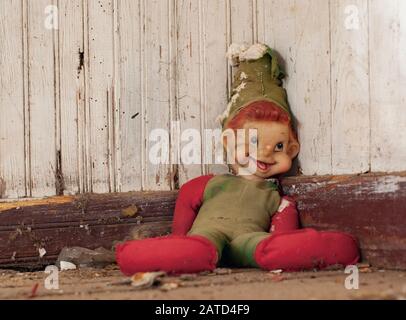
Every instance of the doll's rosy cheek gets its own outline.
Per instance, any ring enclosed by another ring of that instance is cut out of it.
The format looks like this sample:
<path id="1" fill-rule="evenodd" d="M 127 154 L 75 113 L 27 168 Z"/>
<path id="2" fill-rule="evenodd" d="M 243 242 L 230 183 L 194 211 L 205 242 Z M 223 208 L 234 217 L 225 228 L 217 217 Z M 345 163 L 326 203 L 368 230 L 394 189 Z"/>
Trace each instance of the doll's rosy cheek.
<path id="1" fill-rule="evenodd" d="M 285 172 L 289 170 L 290 170 L 291 164 L 292 162 L 290 158 L 287 154 L 283 153 L 280 153 L 277 158 L 276 161 L 278 164 L 278 168 L 280 172 Z"/>

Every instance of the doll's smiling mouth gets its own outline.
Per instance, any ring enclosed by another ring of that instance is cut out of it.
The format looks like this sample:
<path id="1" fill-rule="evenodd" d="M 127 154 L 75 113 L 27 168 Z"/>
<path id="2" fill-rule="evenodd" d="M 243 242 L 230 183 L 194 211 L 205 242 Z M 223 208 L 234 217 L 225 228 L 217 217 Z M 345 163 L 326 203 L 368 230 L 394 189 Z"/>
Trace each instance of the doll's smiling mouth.
<path id="1" fill-rule="evenodd" d="M 269 163 L 255 159 L 251 157 L 250 157 L 252 161 L 256 162 L 256 165 L 259 170 L 262 171 L 266 172 L 267 171 L 272 167 L 270 166 L 277 164 L 275 163 Z"/>
<path id="2" fill-rule="evenodd" d="M 268 163 L 261 161 L 257 160 L 257 168 L 262 171 L 268 171 L 271 167 L 273 164 Z"/>

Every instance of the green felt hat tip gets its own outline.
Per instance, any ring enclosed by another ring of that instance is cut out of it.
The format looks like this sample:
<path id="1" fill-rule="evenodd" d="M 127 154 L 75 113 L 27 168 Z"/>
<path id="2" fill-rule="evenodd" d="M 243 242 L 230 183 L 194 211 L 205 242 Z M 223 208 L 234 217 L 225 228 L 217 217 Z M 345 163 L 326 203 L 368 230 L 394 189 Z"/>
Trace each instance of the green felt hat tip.
<path id="1" fill-rule="evenodd" d="M 249 46 L 238 44 L 232 44 L 229 48 L 227 55 L 231 65 L 235 68 L 234 77 L 232 87 L 232 95 L 226 109 L 223 114 L 219 116 L 219 121 L 224 129 L 228 122 L 232 119 L 244 108 L 254 102 L 259 101 L 268 101 L 273 103 L 288 113 L 292 120 L 292 114 L 287 99 L 286 91 L 282 85 L 282 80 L 285 75 L 280 67 L 276 56 L 270 47 L 261 43 L 259 43 Z"/>

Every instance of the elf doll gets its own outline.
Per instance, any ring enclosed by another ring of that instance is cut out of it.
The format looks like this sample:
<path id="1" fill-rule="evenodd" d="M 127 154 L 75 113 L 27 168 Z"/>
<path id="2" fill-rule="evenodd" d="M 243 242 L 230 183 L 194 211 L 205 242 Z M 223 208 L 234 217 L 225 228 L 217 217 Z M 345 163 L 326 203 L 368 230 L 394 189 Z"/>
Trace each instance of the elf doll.
<path id="1" fill-rule="evenodd" d="M 227 108 L 220 118 L 223 132 L 254 132 L 255 134 L 244 134 L 238 143 L 228 143 L 230 139 L 224 139 L 225 151 L 234 155 L 230 166 L 232 174 L 200 176 L 188 182 L 181 187 L 176 203 L 171 236 L 130 241 L 116 247 L 117 262 L 124 274 L 131 275 L 137 272 L 162 271 L 179 274 L 214 270 L 219 264 L 240 267 L 254 267 L 269 270 L 281 269 L 285 271 L 293 271 L 324 268 L 331 265 L 353 265 L 360 259 L 356 241 L 351 235 L 338 232 L 323 232 L 307 228 L 299 230 L 299 217 L 293 200 L 279 193 L 276 177 L 290 170 L 293 160 L 299 152 L 299 142 L 293 126 L 293 118 L 282 83 L 283 74 L 271 49 L 263 44 L 256 44 L 250 47 L 232 45 L 227 54 L 235 68 L 233 95 Z M 256 150 L 252 154 L 248 150 Z"/>

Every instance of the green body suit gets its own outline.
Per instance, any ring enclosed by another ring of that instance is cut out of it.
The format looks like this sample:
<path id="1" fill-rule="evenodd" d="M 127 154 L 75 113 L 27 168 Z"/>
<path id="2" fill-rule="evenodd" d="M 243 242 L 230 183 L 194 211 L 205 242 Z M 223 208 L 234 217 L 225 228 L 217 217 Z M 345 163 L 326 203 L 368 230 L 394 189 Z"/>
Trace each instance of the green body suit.
<path id="1" fill-rule="evenodd" d="M 252 266 L 257 267 L 253 256 L 256 246 L 260 241 L 269 236 L 269 230 L 272 216 L 277 210 L 281 200 L 276 183 L 270 180 L 256 181 L 249 180 L 242 177 L 227 174 L 216 176 L 211 179 L 206 186 L 202 205 L 190 231 L 188 235 L 199 235 L 208 239 L 216 246 L 219 256 L 225 262 L 244 267 Z"/>

